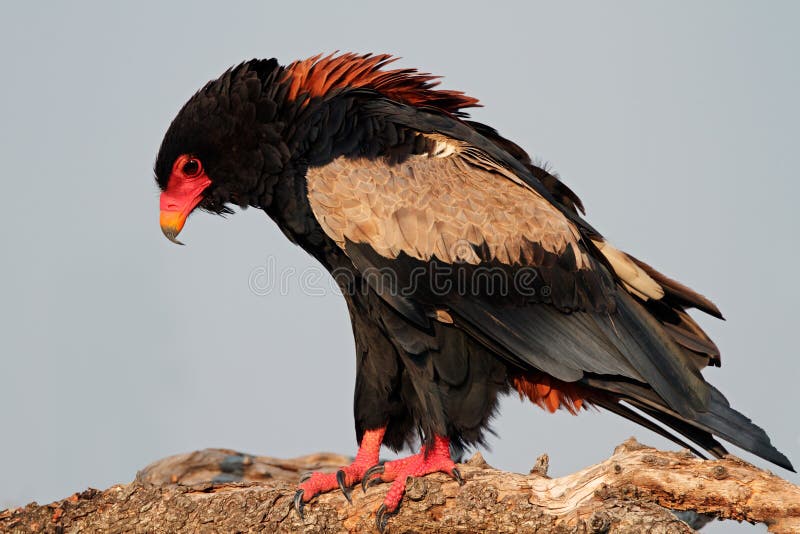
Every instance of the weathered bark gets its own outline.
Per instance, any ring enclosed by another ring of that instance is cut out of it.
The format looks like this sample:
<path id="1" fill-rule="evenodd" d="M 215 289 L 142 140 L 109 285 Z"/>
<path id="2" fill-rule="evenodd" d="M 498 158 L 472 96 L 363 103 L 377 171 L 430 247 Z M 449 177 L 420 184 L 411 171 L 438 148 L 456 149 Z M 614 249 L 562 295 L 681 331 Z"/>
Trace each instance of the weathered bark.
<path id="1" fill-rule="evenodd" d="M 386 532 L 545 532 L 682 533 L 695 531 L 666 509 L 690 510 L 720 518 L 766 523 L 772 533 L 800 532 L 800 488 L 734 457 L 706 462 L 686 452 L 662 452 L 630 440 L 617 448 L 609 460 L 555 480 L 546 476 L 547 458 L 541 456 L 529 475 L 498 471 L 485 463 L 479 453 L 459 468 L 467 484 L 460 486 L 443 474 L 411 480 L 399 514 L 390 519 Z M 143 532 L 154 533 L 197 532 L 374 532 L 374 513 L 382 501 L 387 485 L 374 486 L 365 493 L 354 491 L 351 506 L 339 491 L 320 496 L 305 508 L 305 520 L 296 515 L 291 503 L 299 476 L 308 470 L 333 470 L 350 459 L 326 453 L 289 460 L 250 456 L 223 450 L 208 450 L 168 458 L 145 468 L 132 483 L 100 491 L 91 489 L 45 506 L 34 504 L 0 513 L 0 532 L 23 533 Z"/>

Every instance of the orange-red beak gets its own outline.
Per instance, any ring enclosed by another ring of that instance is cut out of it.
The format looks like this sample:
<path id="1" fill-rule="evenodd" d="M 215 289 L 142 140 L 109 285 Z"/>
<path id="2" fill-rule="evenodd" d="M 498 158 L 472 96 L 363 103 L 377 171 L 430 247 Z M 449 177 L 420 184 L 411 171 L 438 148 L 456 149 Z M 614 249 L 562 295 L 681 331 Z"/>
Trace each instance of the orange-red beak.
<path id="1" fill-rule="evenodd" d="M 184 226 L 187 216 L 183 213 L 179 211 L 166 211 L 162 210 L 160 213 L 160 225 L 163 233 L 171 242 L 182 245 L 184 244 L 176 238 Z"/>
<path id="2" fill-rule="evenodd" d="M 170 180 L 167 190 L 162 193 L 160 199 L 160 225 L 163 233 L 171 242 L 183 245 L 176 238 L 183 228 L 187 218 L 202 199 L 202 193 L 211 183 L 207 176 L 203 175 L 189 180 Z"/>

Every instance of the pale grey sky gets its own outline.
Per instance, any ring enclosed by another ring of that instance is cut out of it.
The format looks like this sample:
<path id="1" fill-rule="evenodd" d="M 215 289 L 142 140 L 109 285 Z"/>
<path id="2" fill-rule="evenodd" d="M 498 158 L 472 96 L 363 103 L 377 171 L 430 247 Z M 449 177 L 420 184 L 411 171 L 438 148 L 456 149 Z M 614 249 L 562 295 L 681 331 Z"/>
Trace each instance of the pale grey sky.
<path id="1" fill-rule="evenodd" d="M 4 3 L 0 9 L 0 155 L 3 189 L 0 276 L 0 402 L 4 432 L 0 445 L 0 507 L 59 499 L 77 490 L 131 480 L 137 469 L 165 455 L 207 447 L 228 447 L 258 454 L 290 456 L 321 450 L 355 451 L 352 416 L 353 348 L 347 313 L 341 297 L 308 295 L 295 283 L 284 293 L 259 294 L 250 288 L 251 273 L 274 259 L 275 268 L 302 272 L 315 264 L 287 241 L 264 215 L 252 209 L 224 220 L 201 213 L 192 217 L 182 235 L 186 248 L 169 244 L 158 229 L 158 195 L 151 169 L 163 132 L 181 105 L 200 85 L 243 59 L 274 56 L 283 62 L 333 50 L 390 52 L 403 57 L 402 63 L 445 76 L 444 85 L 479 97 L 485 106 L 473 113 L 554 167 L 586 203 L 589 220 L 613 242 L 717 301 L 728 321 L 700 318 L 723 350 L 723 367 L 704 373 L 738 408 L 766 429 L 776 445 L 798 465 L 800 457 L 797 327 L 797 171 L 800 77 L 797 60 L 800 4 L 793 2 L 404 2 L 400 3 L 118 2 Z M 645 443 L 668 446 L 663 440 L 614 416 L 594 413 L 553 416 L 511 397 L 504 402 L 488 458 L 497 467 L 526 471 L 541 452 L 550 452 L 552 471 L 559 476 L 607 457 L 614 446 L 632 434 Z M 800 477 L 773 469 L 797 484 Z"/>

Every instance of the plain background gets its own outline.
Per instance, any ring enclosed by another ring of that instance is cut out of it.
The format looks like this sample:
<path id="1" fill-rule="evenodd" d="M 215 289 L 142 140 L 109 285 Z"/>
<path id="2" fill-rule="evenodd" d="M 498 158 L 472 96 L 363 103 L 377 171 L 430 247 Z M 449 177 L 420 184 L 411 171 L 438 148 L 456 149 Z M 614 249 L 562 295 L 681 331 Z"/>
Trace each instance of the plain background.
<path id="1" fill-rule="evenodd" d="M 793 2 L 637 2 L 583 3 L 421 2 L 383 3 L 97 2 L 57 3 L 5 2 L 0 10 L 0 170 L 2 177 L 0 292 L 0 410 L 0 507 L 55 500 L 87 486 L 102 488 L 132 479 L 137 469 L 166 455 L 207 447 L 228 447 L 256 454 L 291 456 L 322 450 L 355 452 L 352 416 L 353 344 L 345 305 L 340 297 L 307 295 L 296 283 L 265 296 L 251 290 L 251 274 L 268 265 L 301 273 L 317 266 L 255 209 L 224 219 L 198 213 L 181 235 L 187 247 L 170 245 L 158 230 L 158 194 L 151 168 L 163 133 L 182 103 L 201 85 L 241 59 L 276 56 L 283 62 L 333 50 L 388 52 L 404 57 L 399 64 L 445 75 L 444 87 L 465 90 L 486 105 L 474 114 L 549 163 L 584 200 L 590 221 L 616 244 L 716 300 L 729 320 L 699 319 L 723 350 L 723 367 L 705 372 L 738 408 L 768 430 L 776 446 L 800 464 L 798 331 L 797 173 L 800 76 L 798 65 L 800 4 Z M 553 474 L 562 475 L 605 458 L 630 434 L 646 443 L 669 447 L 667 442 L 614 416 L 596 413 L 551 416 L 515 397 L 504 400 L 488 460 L 498 467 L 526 472 L 540 453 L 549 451 Z M 800 478 L 775 467 L 775 471 L 796 483 Z"/>

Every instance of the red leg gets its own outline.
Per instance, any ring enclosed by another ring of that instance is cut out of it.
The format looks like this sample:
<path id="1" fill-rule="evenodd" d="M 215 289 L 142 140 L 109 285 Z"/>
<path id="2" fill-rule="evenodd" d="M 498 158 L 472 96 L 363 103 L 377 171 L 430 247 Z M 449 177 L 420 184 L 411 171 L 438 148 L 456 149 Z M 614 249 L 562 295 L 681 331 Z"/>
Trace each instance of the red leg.
<path id="1" fill-rule="evenodd" d="M 383 531 L 389 516 L 397 511 L 404 494 L 408 477 L 418 477 L 437 472 L 442 472 L 452 476 L 462 484 L 462 479 L 450 455 L 450 443 L 448 438 L 440 436 L 435 436 L 433 445 L 429 448 L 423 446 L 418 454 L 386 463 L 381 466 L 376 466 L 370 469 L 363 475 L 362 486 L 366 487 L 370 481 L 371 476 L 379 473 L 378 477 L 372 480 L 392 481 L 392 484 L 386 495 L 383 505 L 379 508 L 376 519 L 379 530 Z"/>
<path id="2" fill-rule="evenodd" d="M 350 502 L 350 487 L 358 483 L 368 469 L 378 463 L 380 450 L 385 427 L 377 429 L 367 430 L 363 436 L 355 459 L 350 465 L 342 467 L 337 473 L 328 473 L 314 472 L 305 480 L 301 483 L 295 497 L 295 506 L 302 517 L 302 506 L 319 494 L 333 490 L 338 487 L 342 489 L 346 497 Z"/>

